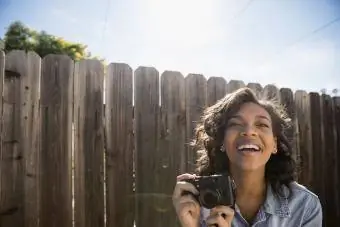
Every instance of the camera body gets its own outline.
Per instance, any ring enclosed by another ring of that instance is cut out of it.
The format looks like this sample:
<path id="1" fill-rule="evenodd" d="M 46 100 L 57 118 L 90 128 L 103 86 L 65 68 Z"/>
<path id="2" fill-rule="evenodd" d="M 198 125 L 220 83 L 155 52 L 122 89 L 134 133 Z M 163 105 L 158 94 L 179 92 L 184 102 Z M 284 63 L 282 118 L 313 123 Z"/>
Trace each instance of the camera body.
<path id="1" fill-rule="evenodd" d="M 235 191 L 236 187 L 234 182 L 229 175 L 218 174 L 216 175 L 204 176 L 200 176 L 193 179 L 189 179 L 183 180 L 194 185 L 197 190 L 199 191 L 199 195 L 193 195 L 200 205 L 208 209 L 215 207 L 220 205 L 227 206 L 234 208 L 235 202 Z"/>

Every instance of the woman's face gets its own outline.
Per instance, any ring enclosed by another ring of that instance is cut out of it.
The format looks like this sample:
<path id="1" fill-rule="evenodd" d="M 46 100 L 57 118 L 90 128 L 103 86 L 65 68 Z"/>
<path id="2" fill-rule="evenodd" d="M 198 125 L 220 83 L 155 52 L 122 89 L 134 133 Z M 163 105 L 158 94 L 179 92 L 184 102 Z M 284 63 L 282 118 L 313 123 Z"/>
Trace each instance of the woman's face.
<path id="1" fill-rule="evenodd" d="M 254 103 L 244 103 L 239 110 L 234 116 L 232 116 L 228 122 L 225 134 L 224 143 L 225 149 L 231 165 L 239 169 L 250 171 L 262 168 L 264 169 L 265 165 L 272 154 L 277 152 L 276 145 L 276 139 L 273 134 L 272 121 L 268 112 L 262 107 Z"/>

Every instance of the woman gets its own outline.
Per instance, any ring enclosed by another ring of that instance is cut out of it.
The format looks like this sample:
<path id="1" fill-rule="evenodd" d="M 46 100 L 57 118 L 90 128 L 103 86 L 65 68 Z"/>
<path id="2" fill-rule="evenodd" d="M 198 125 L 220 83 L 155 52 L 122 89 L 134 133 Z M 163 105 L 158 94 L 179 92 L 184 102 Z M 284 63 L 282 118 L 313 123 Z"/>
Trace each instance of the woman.
<path id="1" fill-rule="evenodd" d="M 209 210 L 201 207 L 192 195 L 182 192 L 198 193 L 197 189 L 191 184 L 182 180 L 195 178 L 196 174 L 184 174 L 177 177 L 177 183 L 173 195 L 173 202 L 177 215 L 182 227 L 216 226 L 220 227 L 241 226 L 290 226 L 294 227 L 301 226 L 322 226 L 322 210 L 318 197 L 307 189 L 294 181 L 295 175 L 295 163 L 292 157 L 292 148 L 284 133 L 289 123 L 289 119 L 283 109 L 272 101 L 259 100 L 249 88 L 243 88 L 227 95 L 205 111 L 201 122 L 196 129 L 196 139 L 193 145 L 199 151 L 200 157 L 198 161 L 197 175 L 210 175 L 228 171 L 236 183 L 236 202 L 235 209 L 224 206 L 219 206 Z"/>

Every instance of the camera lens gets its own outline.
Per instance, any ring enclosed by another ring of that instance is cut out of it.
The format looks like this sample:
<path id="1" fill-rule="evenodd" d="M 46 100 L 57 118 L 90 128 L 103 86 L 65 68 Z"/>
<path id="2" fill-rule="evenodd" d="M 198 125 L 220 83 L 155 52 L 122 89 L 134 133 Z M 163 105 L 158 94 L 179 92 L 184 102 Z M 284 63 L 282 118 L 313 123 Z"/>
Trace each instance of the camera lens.
<path id="1" fill-rule="evenodd" d="M 203 190 L 205 191 L 201 191 L 200 196 L 199 198 L 202 205 L 207 208 L 210 209 L 214 207 L 219 203 L 220 199 L 220 194 L 218 190 L 217 191 L 209 190 Z"/>

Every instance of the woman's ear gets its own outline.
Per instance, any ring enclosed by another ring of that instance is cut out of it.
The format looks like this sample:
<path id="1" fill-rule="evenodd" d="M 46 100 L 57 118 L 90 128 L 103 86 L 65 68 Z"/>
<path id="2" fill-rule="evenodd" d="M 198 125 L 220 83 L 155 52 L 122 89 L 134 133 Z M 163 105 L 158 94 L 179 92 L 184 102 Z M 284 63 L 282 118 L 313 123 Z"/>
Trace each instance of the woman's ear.
<path id="1" fill-rule="evenodd" d="M 277 137 L 274 137 L 274 148 L 272 153 L 275 154 L 278 152 L 277 147 Z"/>

